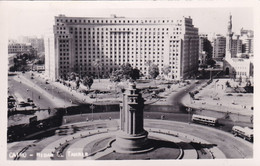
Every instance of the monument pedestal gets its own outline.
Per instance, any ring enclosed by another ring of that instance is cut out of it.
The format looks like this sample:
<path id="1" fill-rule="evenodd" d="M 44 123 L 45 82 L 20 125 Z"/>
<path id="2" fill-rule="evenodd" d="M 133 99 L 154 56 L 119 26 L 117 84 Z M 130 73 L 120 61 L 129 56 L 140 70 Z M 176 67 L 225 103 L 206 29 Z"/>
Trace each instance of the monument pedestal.
<path id="1" fill-rule="evenodd" d="M 119 131 L 116 137 L 116 140 L 112 146 L 117 153 L 133 153 L 131 154 L 137 153 L 141 153 L 149 151 L 153 149 L 149 141 L 149 139 L 147 139 L 148 132 L 144 130 L 142 133 L 135 135 L 130 135 L 125 133 L 121 131 Z"/>

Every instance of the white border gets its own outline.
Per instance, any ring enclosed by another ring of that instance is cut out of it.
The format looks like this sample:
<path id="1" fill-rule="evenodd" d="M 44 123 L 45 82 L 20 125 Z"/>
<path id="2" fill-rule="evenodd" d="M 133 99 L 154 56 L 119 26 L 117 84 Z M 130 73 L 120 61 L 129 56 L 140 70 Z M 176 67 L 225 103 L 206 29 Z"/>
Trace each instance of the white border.
<path id="1" fill-rule="evenodd" d="M 88 1 L 90 2 L 75 1 L 37 2 L 6 2 L 0 1 L 0 55 L 1 59 L 0 72 L 1 84 L 0 92 L 1 96 L 0 103 L 0 127 L 1 125 L 0 134 L 0 155 L 1 165 L 37 165 L 42 166 L 51 165 L 79 165 L 77 166 L 85 165 L 111 165 L 115 166 L 128 165 L 142 165 L 146 164 L 153 165 L 181 165 L 185 166 L 198 165 L 228 165 L 226 166 L 235 165 L 241 166 L 248 165 L 259 165 L 260 161 L 259 156 L 259 133 L 259 109 L 259 100 L 257 100 L 259 92 L 258 86 L 259 82 L 257 75 L 259 68 L 257 64 L 259 63 L 259 42 L 260 19 L 259 15 L 260 7 L 260 1 L 254 0 L 227 0 L 209 1 L 205 0 L 181 1 L 167 1 L 169 2 L 161 1 L 128 1 L 124 2 L 120 1 Z M 7 14 L 12 14 L 8 12 L 8 8 L 12 7 L 25 8 L 31 8 L 35 5 L 39 7 L 44 4 L 48 4 L 50 8 L 70 8 L 72 7 L 79 8 L 83 7 L 87 9 L 96 8 L 122 8 L 120 9 L 129 8 L 194 8 L 229 7 L 251 7 L 254 11 L 254 30 L 255 34 L 254 49 L 254 58 L 255 83 L 254 112 L 255 116 L 254 125 L 256 140 L 254 144 L 254 159 L 245 159 L 207 160 L 162 160 L 140 161 L 63 161 L 52 161 L 48 162 L 38 161 L 11 161 L 7 160 L 6 152 L 7 148 L 6 144 L 7 138 L 6 140 L 7 123 L 6 119 L 7 115 L 7 73 L 7 53 L 8 29 L 7 25 L 8 19 Z"/>

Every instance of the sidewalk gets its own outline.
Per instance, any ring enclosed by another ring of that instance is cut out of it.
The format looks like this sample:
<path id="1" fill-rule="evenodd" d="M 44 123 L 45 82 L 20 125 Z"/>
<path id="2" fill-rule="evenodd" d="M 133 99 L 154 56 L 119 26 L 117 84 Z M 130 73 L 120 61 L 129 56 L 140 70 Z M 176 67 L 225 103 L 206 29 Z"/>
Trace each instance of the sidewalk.
<path id="1" fill-rule="evenodd" d="M 199 93 L 195 95 L 196 100 L 191 99 L 189 94 L 187 94 L 182 98 L 181 103 L 186 106 L 198 109 L 207 109 L 221 112 L 225 112 L 238 113 L 242 115 L 246 115 L 250 116 L 253 115 L 253 110 L 252 112 L 251 108 L 253 105 L 253 95 L 251 94 L 244 94 L 235 93 L 227 95 L 229 93 L 225 93 L 223 89 L 216 88 L 216 80 L 213 81 L 213 82 L 205 87 L 199 91 Z"/>

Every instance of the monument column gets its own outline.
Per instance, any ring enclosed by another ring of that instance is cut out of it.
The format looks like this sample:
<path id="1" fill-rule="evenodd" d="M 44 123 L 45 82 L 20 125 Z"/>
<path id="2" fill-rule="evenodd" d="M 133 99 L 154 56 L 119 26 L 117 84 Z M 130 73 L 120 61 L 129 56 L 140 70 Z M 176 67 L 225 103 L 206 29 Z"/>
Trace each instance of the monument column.
<path id="1" fill-rule="evenodd" d="M 116 140 L 113 145 L 115 151 L 119 153 L 139 153 L 148 151 L 154 149 L 150 146 L 148 138 L 147 140 L 148 132 L 143 129 L 143 116 L 144 100 L 138 89 L 136 89 L 136 85 L 133 83 L 129 83 L 129 87 L 127 88 L 123 94 L 123 99 L 121 104 L 120 102 L 120 130 L 116 136 Z"/>

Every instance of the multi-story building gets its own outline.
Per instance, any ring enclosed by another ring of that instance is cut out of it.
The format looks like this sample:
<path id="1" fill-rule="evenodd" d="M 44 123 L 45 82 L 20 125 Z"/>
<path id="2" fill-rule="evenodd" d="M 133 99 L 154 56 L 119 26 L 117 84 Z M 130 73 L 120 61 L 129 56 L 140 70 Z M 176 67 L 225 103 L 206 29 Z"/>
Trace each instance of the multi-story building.
<path id="1" fill-rule="evenodd" d="M 19 42 L 22 43 L 30 43 L 34 49 L 38 51 L 40 53 L 44 52 L 44 41 L 43 37 L 40 38 L 36 36 L 19 36 L 18 39 Z"/>
<path id="2" fill-rule="evenodd" d="M 251 54 L 253 54 L 253 46 L 254 32 L 251 30 L 245 30 L 242 28 L 240 32 L 240 34 L 242 42 L 242 53 Z"/>
<path id="3" fill-rule="evenodd" d="M 237 58 L 239 57 L 238 54 L 242 52 L 236 51 L 234 48 L 236 44 L 237 49 L 240 49 L 238 45 L 240 45 L 238 41 L 241 41 L 238 36 L 234 41 L 233 37 L 232 26 L 232 17 L 230 14 L 230 18 L 229 20 L 227 37 L 226 44 L 226 54 L 224 62 L 224 68 L 225 74 L 230 76 L 234 78 L 241 78 L 246 80 L 250 79 L 252 82 L 253 78 L 253 70 L 254 66 L 253 59 L 252 57 L 248 58 Z"/>
<path id="4" fill-rule="evenodd" d="M 208 60 L 212 58 L 212 47 L 211 43 L 208 39 L 208 34 L 199 34 L 199 60 L 201 65 L 205 65 L 207 60 Z"/>
<path id="5" fill-rule="evenodd" d="M 199 34 L 199 51 L 200 53 L 206 50 L 204 50 L 204 45 L 205 41 L 208 37 L 208 35 L 203 33 Z"/>
<path id="6" fill-rule="evenodd" d="M 53 28 L 53 33 L 45 37 L 46 75 L 52 79 L 56 79 L 70 72 L 76 72 L 82 75 L 97 75 L 97 70 L 93 62 L 99 59 L 102 65 L 100 75 L 107 75 L 124 63 L 129 63 L 133 67 L 137 67 L 144 75 L 148 75 L 148 61 L 158 65 L 161 74 L 164 65 L 169 65 L 171 69 L 169 77 L 173 79 L 182 79 L 191 76 L 198 69 L 199 43 L 198 30 L 192 23 L 192 19 L 183 17 L 179 19 L 165 18 L 134 18 L 116 17 L 116 16 L 105 18 L 73 17 L 67 17 L 64 15 L 55 16 L 55 24 Z"/>
<path id="7" fill-rule="evenodd" d="M 242 40 L 241 40 L 239 35 L 235 35 L 232 39 L 231 48 L 231 57 L 237 57 L 237 55 L 242 53 Z"/>
<path id="8" fill-rule="evenodd" d="M 22 53 L 29 52 L 33 49 L 31 45 L 32 44 L 26 43 L 21 43 L 9 42 L 8 45 L 8 51 L 9 55 L 11 53 Z"/>
<path id="9" fill-rule="evenodd" d="M 226 47 L 226 37 L 223 36 L 219 34 L 216 34 L 214 38 L 213 36 L 212 46 L 213 44 L 213 59 L 220 60 L 224 58 L 225 57 Z"/>

